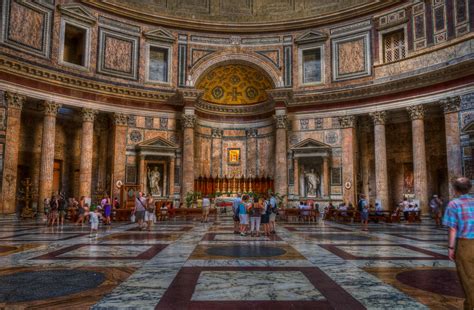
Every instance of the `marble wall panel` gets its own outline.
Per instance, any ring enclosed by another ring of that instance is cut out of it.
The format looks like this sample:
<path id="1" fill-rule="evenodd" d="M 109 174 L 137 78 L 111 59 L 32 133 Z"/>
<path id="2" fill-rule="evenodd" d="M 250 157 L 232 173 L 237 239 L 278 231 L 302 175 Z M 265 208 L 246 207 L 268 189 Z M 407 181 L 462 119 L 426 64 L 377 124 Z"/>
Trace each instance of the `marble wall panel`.
<path id="1" fill-rule="evenodd" d="M 337 57 L 339 62 L 338 73 L 341 75 L 356 73 L 363 71 L 365 67 L 364 46 L 364 39 L 357 39 L 357 40 L 346 42 L 339 45 L 338 53 Z"/>
<path id="2" fill-rule="evenodd" d="M 110 69 L 115 71 L 119 71 L 127 73 L 131 72 L 132 65 L 132 61 L 131 57 L 132 53 L 133 43 L 129 41 L 122 40 L 108 35 L 105 39 L 104 52 L 104 64 L 105 68 Z"/>

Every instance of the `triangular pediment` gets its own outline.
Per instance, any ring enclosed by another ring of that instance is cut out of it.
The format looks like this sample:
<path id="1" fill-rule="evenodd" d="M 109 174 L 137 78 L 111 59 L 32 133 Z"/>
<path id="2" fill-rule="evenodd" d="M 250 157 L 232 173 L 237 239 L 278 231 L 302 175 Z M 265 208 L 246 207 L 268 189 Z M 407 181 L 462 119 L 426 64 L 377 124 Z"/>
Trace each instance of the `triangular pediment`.
<path id="1" fill-rule="evenodd" d="M 327 35 L 323 33 L 317 31 L 311 30 L 308 31 L 295 38 L 295 40 L 294 40 L 296 44 L 306 44 L 311 43 L 324 41 L 327 39 Z"/>
<path id="2" fill-rule="evenodd" d="M 136 146 L 138 149 L 145 150 L 145 149 L 152 150 L 173 150 L 178 148 L 178 146 L 174 143 L 161 137 L 156 137 L 151 139 L 143 141 Z"/>
<path id="3" fill-rule="evenodd" d="M 149 39 L 156 41 L 159 41 L 163 42 L 172 43 L 175 41 L 175 37 L 172 34 L 172 33 L 165 29 L 161 27 L 158 28 L 147 32 L 144 32 L 144 36 Z"/>
<path id="4" fill-rule="evenodd" d="M 332 147 L 322 142 L 309 138 L 308 138 L 296 144 L 291 148 L 294 150 L 308 150 L 325 149 L 329 149 Z"/>
<path id="5" fill-rule="evenodd" d="M 62 14 L 89 24 L 94 24 L 96 21 L 96 17 L 87 9 L 81 5 L 79 4 L 66 4 L 62 5 L 57 6 Z"/>

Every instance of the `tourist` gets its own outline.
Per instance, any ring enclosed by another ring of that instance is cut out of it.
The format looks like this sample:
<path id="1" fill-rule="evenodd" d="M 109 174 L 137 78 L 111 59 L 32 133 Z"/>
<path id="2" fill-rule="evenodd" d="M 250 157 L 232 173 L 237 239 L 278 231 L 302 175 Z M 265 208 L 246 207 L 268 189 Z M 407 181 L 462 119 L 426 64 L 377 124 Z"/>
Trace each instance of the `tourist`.
<path id="1" fill-rule="evenodd" d="M 160 215 L 159 220 L 162 221 L 167 220 L 170 213 L 170 209 L 169 209 L 167 204 L 165 203 L 161 206 L 160 211 Z"/>
<path id="2" fill-rule="evenodd" d="M 242 202 L 239 205 L 238 211 L 240 227 L 240 232 L 241 236 L 245 236 L 248 224 L 248 210 L 251 206 L 251 204 L 249 201 L 249 196 L 245 194 L 242 198 Z"/>
<path id="3" fill-rule="evenodd" d="M 435 225 L 438 227 L 441 227 L 441 214 L 442 202 L 438 197 L 437 195 L 433 195 L 431 201 L 430 199 L 429 207 L 430 205 L 430 210 L 432 217 L 435 221 Z"/>
<path id="4" fill-rule="evenodd" d="M 204 197 L 202 200 L 202 218 L 201 223 L 206 223 L 208 222 L 208 218 L 210 210 L 210 198 L 209 200 L 208 196 L 204 196 Z"/>
<path id="5" fill-rule="evenodd" d="M 344 202 L 340 204 L 338 210 L 340 215 L 344 217 L 347 217 L 347 212 L 348 208 L 346 202 Z"/>
<path id="6" fill-rule="evenodd" d="M 303 222 L 303 223 L 307 220 L 308 220 L 310 214 L 309 207 L 302 201 L 300 201 L 300 203 L 298 207 L 299 209 L 299 217 Z"/>
<path id="7" fill-rule="evenodd" d="M 114 209 L 118 209 L 120 208 L 120 204 L 119 201 L 117 197 L 115 197 L 113 201 L 113 207 Z"/>
<path id="8" fill-rule="evenodd" d="M 94 211 L 89 213 L 91 229 L 89 238 L 90 237 L 91 238 L 97 237 L 98 231 L 99 222 L 99 218 L 102 218 L 99 208 L 96 207 Z"/>
<path id="9" fill-rule="evenodd" d="M 66 201 L 63 195 L 59 195 L 58 202 L 58 227 L 59 225 L 63 226 L 66 215 L 67 209 L 66 205 Z"/>
<path id="10" fill-rule="evenodd" d="M 49 224 L 50 210 L 50 204 L 48 198 L 45 198 L 43 202 L 44 212 L 44 221 L 46 221 L 48 225 Z"/>
<path id="11" fill-rule="evenodd" d="M 270 201 L 269 199 L 271 209 L 271 213 L 269 217 L 269 224 L 271 232 L 271 234 L 276 234 L 276 217 L 278 214 L 278 208 L 277 201 L 274 194 L 272 192 L 270 195 Z"/>
<path id="12" fill-rule="evenodd" d="M 406 199 L 405 201 L 406 197 L 402 203 L 404 216 L 404 217 L 406 221 L 408 221 L 410 210 L 412 210 L 412 204 L 407 201 Z"/>
<path id="13" fill-rule="evenodd" d="M 239 206 L 242 201 L 241 199 L 241 195 L 242 194 L 238 193 L 236 198 L 233 200 L 232 209 L 233 213 L 234 229 L 234 234 L 239 234 L 240 232 L 240 231 L 239 224 L 240 226 L 239 217 Z"/>
<path id="14" fill-rule="evenodd" d="M 369 205 L 364 194 L 361 194 L 360 197 L 358 204 L 358 209 L 359 207 L 361 211 L 360 212 L 362 227 L 362 231 L 368 231 L 369 210 Z"/>
<path id="15" fill-rule="evenodd" d="M 85 201 L 85 196 L 81 196 L 80 199 L 78 206 L 78 218 L 76 222 L 76 225 L 80 224 L 83 225 L 85 216 L 85 207 L 84 209 Z"/>
<path id="16" fill-rule="evenodd" d="M 454 180 L 452 185 L 454 192 L 456 198 L 451 201 L 447 207 L 443 222 L 444 225 L 449 227 L 448 255 L 451 260 L 455 261 L 459 278 L 463 288 L 466 298 L 464 302 L 464 309 L 474 309 L 474 196 L 470 193 L 472 186 L 470 179 L 463 177 Z"/>
<path id="17" fill-rule="evenodd" d="M 263 208 L 261 218 L 261 223 L 263 227 L 265 236 L 270 236 L 270 227 L 269 223 L 271 212 L 272 214 L 270 202 L 267 197 L 263 197 Z"/>
<path id="18" fill-rule="evenodd" d="M 135 207 L 133 211 L 133 213 L 135 216 L 135 220 L 138 224 L 138 229 L 141 230 L 143 229 L 143 224 L 145 215 L 146 205 L 146 200 L 143 196 L 143 192 L 138 192 L 138 195 L 135 200 Z"/>
<path id="19" fill-rule="evenodd" d="M 261 217 L 263 213 L 263 200 L 264 199 L 260 198 L 252 204 L 250 204 L 249 212 L 251 229 L 250 229 L 252 238 L 254 236 L 259 237 L 260 235 L 260 231 Z"/>
<path id="20" fill-rule="evenodd" d="M 105 221 L 105 225 L 111 225 L 112 206 L 111 200 L 107 194 L 106 193 L 103 199 L 102 199 L 100 204 L 102 208 L 104 211 Z"/>
<path id="21" fill-rule="evenodd" d="M 156 209 L 155 202 L 151 194 L 149 194 L 147 195 L 146 204 L 145 219 L 147 227 L 147 230 L 150 231 L 153 224 L 156 220 L 156 216 L 155 213 Z"/>
<path id="22" fill-rule="evenodd" d="M 58 212 L 59 206 L 59 202 L 56 196 L 54 194 L 50 200 L 50 213 L 48 222 L 48 226 L 54 226 L 54 225 L 57 220 L 57 224 L 59 227 Z"/>

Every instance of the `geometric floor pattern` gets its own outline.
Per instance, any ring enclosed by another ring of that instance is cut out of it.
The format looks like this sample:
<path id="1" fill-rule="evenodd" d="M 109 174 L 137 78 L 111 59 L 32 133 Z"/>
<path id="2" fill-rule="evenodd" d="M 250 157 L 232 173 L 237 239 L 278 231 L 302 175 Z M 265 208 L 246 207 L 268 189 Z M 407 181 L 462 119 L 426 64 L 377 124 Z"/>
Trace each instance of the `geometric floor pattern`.
<path id="1" fill-rule="evenodd" d="M 454 264 L 446 256 L 447 230 L 438 228 L 428 219 L 419 224 L 398 224 L 370 223 L 368 232 L 362 232 L 359 224 L 320 221 L 316 224 L 278 223 L 277 235 L 254 237 L 233 234 L 233 221 L 228 215 L 204 224 L 196 221 L 173 221 L 156 224 L 151 232 L 135 230 L 137 225 L 123 222 L 99 228 L 98 238 L 89 238 L 89 228 L 67 224 L 60 228 L 48 228 L 41 222 L 0 219 L 0 308 L 87 309 L 458 309 L 462 307 L 463 293 L 457 277 Z"/>

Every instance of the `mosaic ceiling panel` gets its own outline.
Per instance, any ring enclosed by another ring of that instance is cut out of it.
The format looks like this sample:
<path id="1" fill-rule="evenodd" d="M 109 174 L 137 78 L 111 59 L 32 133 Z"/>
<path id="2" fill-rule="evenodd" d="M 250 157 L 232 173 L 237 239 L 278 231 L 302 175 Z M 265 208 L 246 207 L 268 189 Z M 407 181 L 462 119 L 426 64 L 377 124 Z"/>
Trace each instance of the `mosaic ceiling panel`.
<path id="1" fill-rule="evenodd" d="M 197 89 L 203 89 L 204 93 L 202 99 L 211 103 L 237 105 L 253 104 L 266 101 L 268 98 L 266 90 L 272 88 L 272 84 L 266 76 L 257 70 L 249 66 L 232 64 L 218 67 L 208 72 L 197 85 Z"/>

